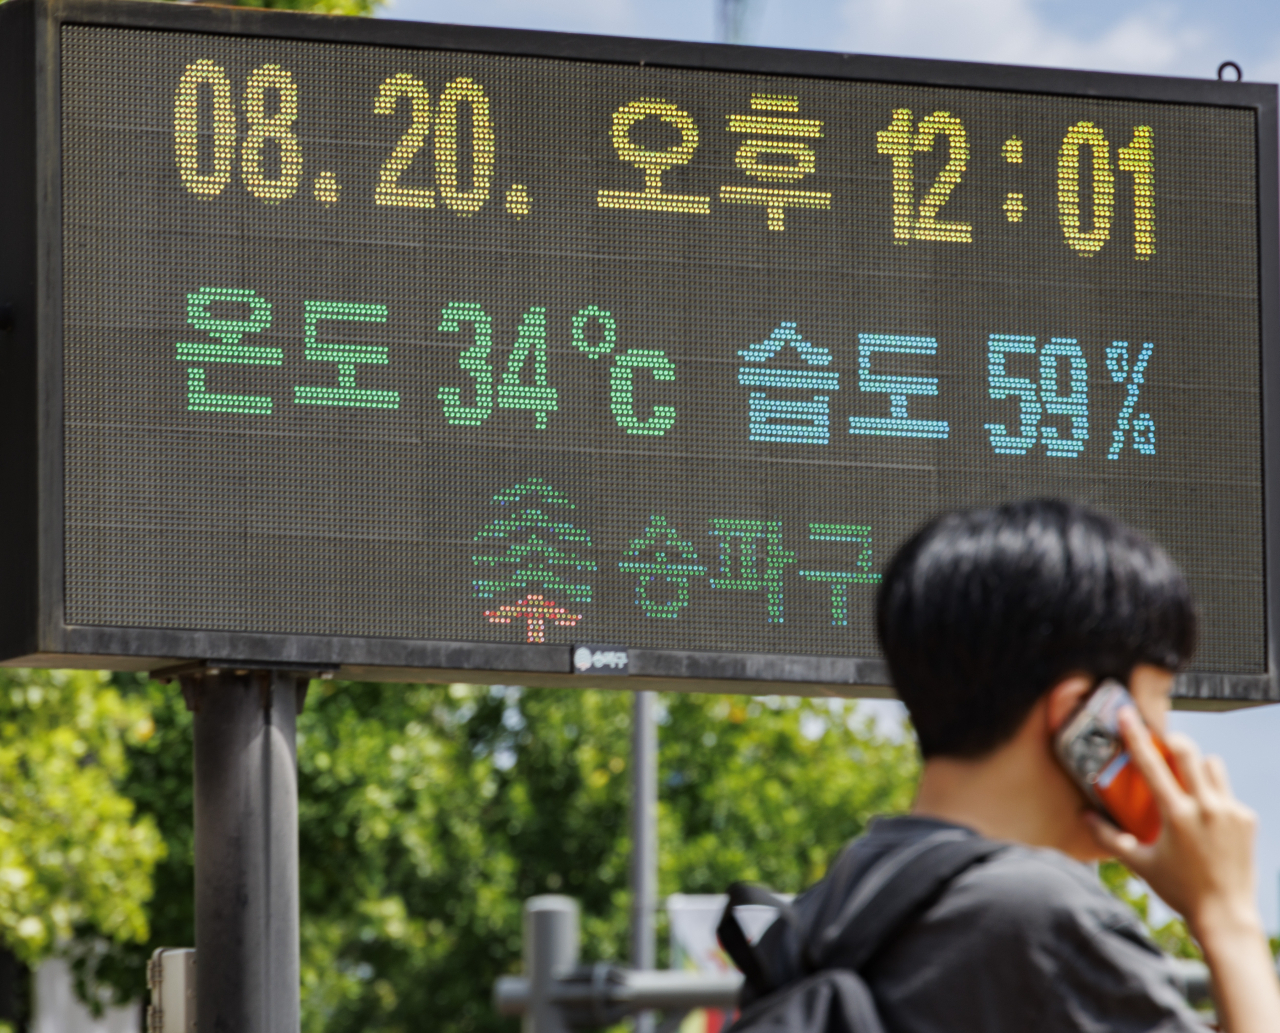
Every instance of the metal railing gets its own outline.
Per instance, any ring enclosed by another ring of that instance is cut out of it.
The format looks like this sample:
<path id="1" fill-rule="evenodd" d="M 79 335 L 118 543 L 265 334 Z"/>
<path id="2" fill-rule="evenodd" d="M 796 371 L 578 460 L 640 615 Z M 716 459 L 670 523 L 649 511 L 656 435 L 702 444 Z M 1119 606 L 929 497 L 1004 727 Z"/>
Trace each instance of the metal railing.
<path id="1" fill-rule="evenodd" d="M 661 1010 L 669 1016 L 657 1033 L 674 1030 L 685 1013 L 696 1008 L 736 1009 L 743 980 L 741 974 L 706 975 L 679 971 L 637 970 L 609 963 L 584 966 L 579 963 L 580 932 L 578 902 L 566 896 L 546 895 L 527 899 L 524 910 L 523 941 L 524 975 L 499 977 L 494 986 L 493 1001 L 501 1015 L 523 1017 L 522 1033 L 563 1033 L 613 1025 L 629 1014 Z M 1174 961 L 1186 997 L 1193 1005 L 1201 1006 L 1211 1001 L 1207 968 L 1197 961 Z"/>
<path id="2" fill-rule="evenodd" d="M 579 914 L 577 902 L 566 896 L 548 895 L 527 899 L 524 910 L 523 946 L 525 975 L 501 977 L 494 986 L 494 1003 L 501 1015 L 523 1015 L 523 1033 L 567 1033 L 571 1030 L 609 1026 L 629 1014 L 658 1010 L 679 1016 L 697 1007 L 735 1009 L 742 984 L 741 974 L 707 975 L 676 971 L 636 970 L 607 963 L 585 966 L 579 965 Z"/>

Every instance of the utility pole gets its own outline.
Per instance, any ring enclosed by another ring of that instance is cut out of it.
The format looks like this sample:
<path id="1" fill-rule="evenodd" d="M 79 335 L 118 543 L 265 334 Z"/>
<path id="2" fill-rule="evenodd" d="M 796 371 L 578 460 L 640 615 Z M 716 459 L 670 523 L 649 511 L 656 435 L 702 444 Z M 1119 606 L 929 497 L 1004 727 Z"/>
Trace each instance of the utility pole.
<path id="1" fill-rule="evenodd" d="M 633 708 L 632 749 L 632 845 L 630 878 L 632 892 L 630 961 L 635 969 L 652 970 L 656 965 L 656 940 L 655 925 L 658 902 L 657 814 L 658 762 L 657 727 L 655 717 L 656 693 L 640 691 L 635 693 Z M 635 1033 L 654 1033 L 654 1015 L 651 1011 L 636 1014 Z"/>
<path id="2" fill-rule="evenodd" d="M 747 21 L 751 0 L 718 0 L 718 25 L 720 40 L 727 43 L 745 43 L 747 35 Z"/>

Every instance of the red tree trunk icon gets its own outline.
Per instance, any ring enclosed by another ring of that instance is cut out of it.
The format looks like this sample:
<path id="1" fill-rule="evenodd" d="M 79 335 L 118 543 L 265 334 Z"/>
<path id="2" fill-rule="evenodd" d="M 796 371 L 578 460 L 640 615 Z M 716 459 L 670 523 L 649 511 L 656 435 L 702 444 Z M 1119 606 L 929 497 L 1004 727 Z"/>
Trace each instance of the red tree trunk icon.
<path id="1" fill-rule="evenodd" d="M 527 642 L 532 643 L 545 643 L 546 621 L 554 621 L 555 625 L 573 627 L 583 616 L 570 613 L 563 607 L 539 594 L 530 594 L 513 604 L 505 604 L 494 610 L 485 611 L 485 615 L 491 623 L 511 623 L 513 619 L 524 619 L 527 625 Z"/>

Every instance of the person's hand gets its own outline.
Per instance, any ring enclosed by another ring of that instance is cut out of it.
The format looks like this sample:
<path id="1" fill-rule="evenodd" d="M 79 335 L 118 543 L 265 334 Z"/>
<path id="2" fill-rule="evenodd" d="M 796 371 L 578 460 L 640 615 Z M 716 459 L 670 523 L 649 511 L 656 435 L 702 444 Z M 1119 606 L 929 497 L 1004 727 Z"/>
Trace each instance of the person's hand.
<path id="1" fill-rule="evenodd" d="M 1096 816 L 1091 822 L 1096 840 L 1149 884 L 1162 899 L 1185 917 L 1192 931 L 1202 943 L 1221 934 L 1261 928 L 1256 906 L 1253 852 L 1256 824 L 1255 814 L 1232 795 L 1224 763 L 1217 757 L 1203 757 L 1188 737 L 1171 734 L 1166 742 L 1175 762 L 1177 778 L 1156 747 L 1147 728 L 1133 707 L 1120 713 L 1120 728 L 1133 760 L 1151 788 L 1162 819 L 1160 836 L 1148 846 Z"/>
<path id="2" fill-rule="evenodd" d="M 1163 821 L 1157 841 L 1147 846 L 1095 816 L 1091 823 L 1098 843 L 1125 863 L 1185 918 L 1201 946 L 1210 970 L 1218 1018 L 1225 1033 L 1276 1033 L 1280 1028 L 1280 986 L 1256 906 L 1253 855 L 1256 817 L 1232 795 L 1223 761 L 1216 757 L 1203 758 L 1189 738 L 1173 735 L 1167 741 L 1177 775 L 1165 761 L 1135 709 L 1127 707 L 1120 715 L 1121 731 L 1131 756 L 1151 788 Z"/>

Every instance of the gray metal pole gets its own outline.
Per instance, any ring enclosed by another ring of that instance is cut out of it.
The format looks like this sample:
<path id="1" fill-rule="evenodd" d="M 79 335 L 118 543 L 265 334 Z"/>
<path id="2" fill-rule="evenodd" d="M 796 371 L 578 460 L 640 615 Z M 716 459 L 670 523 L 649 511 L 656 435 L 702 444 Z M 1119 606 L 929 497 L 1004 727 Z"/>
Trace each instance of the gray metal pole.
<path id="1" fill-rule="evenodd" d="M 656 940 L 655 923 L 658 900 L 657 816 L 658 760 L 657 726 L 655 718 L 656 694 L 652 692 L 635 692 L 633 708 L 632 749 L 632 851 L 630 872 L 632 895 L 630 961 L 635 969 L 650 970 L 656 966 Z M 651 1012 L 637 1014 L 635 1024 L 636 1033 L 652 1033 L 655 1018 Z"/>
<path id="2" fill-rule="evenodd" d="M 261 671 L 212 672 L 182 677 L 184 695 L 194 711 L 195 775 L 195 919 L 197 1028 L 203 1033 L 297 1033 L 300 1028 L 299 906 L 296 750 L 296 718 L 306 685 L 293 674 Z"/>
<path id="3" fill-rule="evenodd" d="M 558 895 L 544 895 L 526 899 L 524 910 L 523 945 L 525 976 L 528 981 L 529 998 L 522 1022 L 522 1033 L 571 1033 L 560 1009 L 553 1001 L 557 980 L 571 972 L 577 966 L 579 953 L 579 914 L 577 902 L 570 897 Z"/>
<path id="4" fill-rule="evenodd" d="M 722 42 L 733 43 L 745 43 L 750 0 L 718 0 L 719 35 Z"/>

